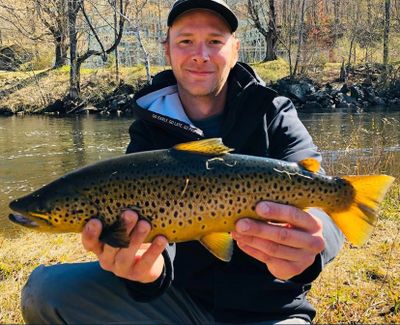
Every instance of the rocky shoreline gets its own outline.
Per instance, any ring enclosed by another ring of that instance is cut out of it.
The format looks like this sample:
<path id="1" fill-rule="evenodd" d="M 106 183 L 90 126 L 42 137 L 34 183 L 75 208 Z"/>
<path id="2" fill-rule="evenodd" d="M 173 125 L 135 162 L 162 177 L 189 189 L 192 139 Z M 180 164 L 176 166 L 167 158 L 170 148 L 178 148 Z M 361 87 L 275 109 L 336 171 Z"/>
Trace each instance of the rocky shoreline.
<path id="1" fill-rule="evenodd" d="M 323 84 L 316 82 L 311 79 L 303 77 L 297 79 L 283 78 L 269 85 L 281 95 L 291 99 L 299 111 L 326 112 L 343 111 L 341 110 L 361 112 L 365 109 L 378 106 L 390 109 L 400 107 L 400 80 L 393 81 L 390 86 L 383 88 L 376 82 L 366 81 L 370 78 L 358 78 L 359 82 L 355 77 L 350 81 L 343 82 L 336 81 Z M 46 114 L 63 116 L 66 115 L 94 113 L 108 115 L 127 115 L 131 114 L 132 103 L 135 93 L 146 83 L 144 80 L 134 85 L 123 83 L 114 88 L 113 92 L 107 93 L 100 97 L 87 98 L 78 102 L 73 102 L 66 97 L 57 100 L 41 110 L 30 114 Z M 0 115 L 26 114 L 25 110 L 15 113 L 5 108 L 0 108 Z M 96 92 L 95 86 L 91 91 Z"/>
<path id="2" fill-rule="evenodd" d="M 373 84 L 364 82 L 356 83 L 351 82 L 343 83 L 328 83 L 321 85 L 307 78 L 303 78 L 299 80 L 281 79 L 275 84 L 270 86 L 279 92 L 278 93 L 291 99 L 299 110 L 308 110 L 325 112 L 329 112 L 337 110 L 346 109 L 361 111 L 366 108 L 379 106 L 388 108 L 400 106 L 400 80 L 398 80 L 391 86 L 385 89 L 381 89 Z"/>

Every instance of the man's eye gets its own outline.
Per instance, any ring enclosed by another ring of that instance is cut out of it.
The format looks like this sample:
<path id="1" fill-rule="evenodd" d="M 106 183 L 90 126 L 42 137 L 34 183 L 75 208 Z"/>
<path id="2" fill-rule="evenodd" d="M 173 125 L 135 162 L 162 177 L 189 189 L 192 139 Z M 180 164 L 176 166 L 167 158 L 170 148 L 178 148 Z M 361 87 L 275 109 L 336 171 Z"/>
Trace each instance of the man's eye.
<path id="1" fill-rule="evenodd" d="M 190 44 L 191 42 L 191 40 L 186 39 L 184 40 L 179 41 L 180 44 Z"/>
<path id="2" fill-rule="evenodd" d="M 218 45 L 219 44 L 223 44 L 223 42 L 219 40 L 212 40 L 211 39 L 210 44 Z"/>

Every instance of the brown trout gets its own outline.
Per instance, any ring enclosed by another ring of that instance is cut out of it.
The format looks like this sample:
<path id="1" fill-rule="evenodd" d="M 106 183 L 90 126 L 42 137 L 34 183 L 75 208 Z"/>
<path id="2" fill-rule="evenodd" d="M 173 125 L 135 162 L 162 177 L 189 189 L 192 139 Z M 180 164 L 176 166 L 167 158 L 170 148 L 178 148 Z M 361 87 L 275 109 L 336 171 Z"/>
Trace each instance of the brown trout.
<path id="1" fill-rule="evenodd" d="M 10 214 L 10 220 L 26 227 L 49 232 L 80 232 L 90 218 L 99 218 L 104 226 L 100 240 L 115 247 L 128 247 L 129 239 L 120 216 L 124 209 L 132 209 L 151 224 L 151 231 L 146 241 L 151 241 L 156 235 L 163 235 L 171 242 L 198 240 L 215 256 L 225 261 L 230 260 L 234 244 L 230 235 L 238 219 L 246 217 L 260 219 L 254 211 L 258 201 L 267 200 L 290 205 L 303 209 L 316 207 L 325 211 L 353 244 L 359 245 L 367 240 L 376 222 L 378 207 L 394 178 L 386 175 L 331 177 L 317 173 L 320 167 L 316 159 L 306 159 L 298 164 L 273 159 L 234 154 L 229 154 L 231 150 L 223 145 L 221 139 L 209 139 L 180 144 L 170 149 L 136 153 L 101 161 L 73 171 L 28 195 L 10 202 L 10 208 L 19 214 Z"/>

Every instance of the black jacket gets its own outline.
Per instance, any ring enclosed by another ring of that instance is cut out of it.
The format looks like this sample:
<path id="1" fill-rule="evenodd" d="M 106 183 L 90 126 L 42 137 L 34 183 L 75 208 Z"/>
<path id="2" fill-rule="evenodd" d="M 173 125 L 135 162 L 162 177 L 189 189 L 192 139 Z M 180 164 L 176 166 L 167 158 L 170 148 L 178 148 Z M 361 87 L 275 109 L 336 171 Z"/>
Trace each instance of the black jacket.
<path id="1" fill-rule="evenodd" d="M 294 317 L 300 317 L 310 321 L 315 315 L 315 311 L 306 299 L 306 293 L 310 290 L 312 281 L 316 279 L 325 264 L 333 259 L 342 245 L 343 237 L 341 233 L 323 212 L 315 209 L 313 213 L 318 215 L 323 221 L 326 248 L 322 254 L 318 255 L 313 265 L 301 274 L 288 281 L 279 281 L 269 272 L 264 264 L 247 255 L 235 246 L 232 260 L 228 263 L 220 261 L 213 256 L 200 244 L 196 242 L 180 243 L 169 247 L 164 254 L 166 262 L 163 275 L 155 282 L 150 284 L 143 284 L 125 281 L 132 295 L 137 300 L 144 301 L 155 298 L 171 285 L 183 288 L 197 301 L 205 306 L 214 316 L 217 321 L 237 323 Z M 242 63 L 238 63 L 231 72 L 228 82 L 228 94 L 221 133 L 224 144 L 235 149 L 236 153 L 268 157 L 297 162 L 308 157 L 321 158 L 307 131 L 298 118 L 296 110 L 288 98 L 277 96 L 276 92 L 266 87 L 250 67 Z M 137 118 L 130 128 L 131 141 L 127 149 L 127 153 L 156 149 L 169 148 L 176 144 L 202 138 L 202 131 L 190 123 L 185 116 L 175 116 L 176 111 L 183 112 L 176 106 L 176 81 L 171 70 L 167 70 L 157 75 L 150 86 L 144 88 L 135 97 L 135 111 Z M 172 98 L 164 97 L 168 93 Z M 149 106 L 143 108 L 143 103 Z"/>

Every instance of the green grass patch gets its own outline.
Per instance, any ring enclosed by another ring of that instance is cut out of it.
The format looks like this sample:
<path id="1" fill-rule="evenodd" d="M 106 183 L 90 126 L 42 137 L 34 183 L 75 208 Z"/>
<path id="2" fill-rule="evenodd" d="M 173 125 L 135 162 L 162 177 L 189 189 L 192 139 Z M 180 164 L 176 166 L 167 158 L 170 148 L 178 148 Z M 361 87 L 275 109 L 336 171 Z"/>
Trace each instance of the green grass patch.
<path id="1" fill-rule="evenodd" d="M 252 66 L 260 77 L 267 82 L 274 82 L 289 75 L 289 66 L 287 62 L 281 58 L 279 58 L 276 60 L 267 62 L 263 62 L 252 65 Z"/>

